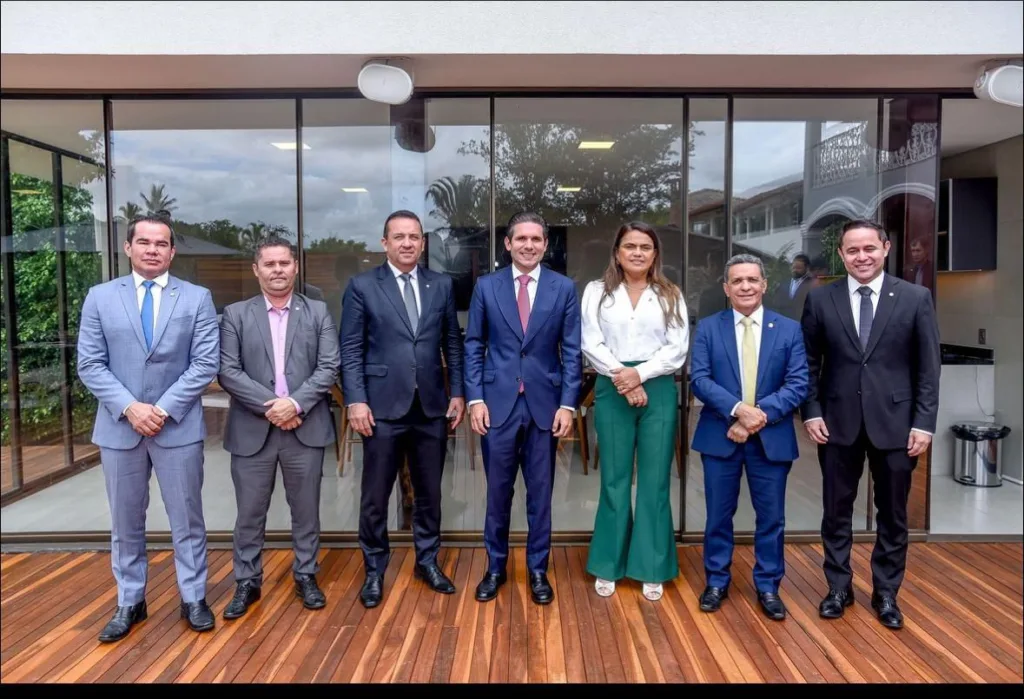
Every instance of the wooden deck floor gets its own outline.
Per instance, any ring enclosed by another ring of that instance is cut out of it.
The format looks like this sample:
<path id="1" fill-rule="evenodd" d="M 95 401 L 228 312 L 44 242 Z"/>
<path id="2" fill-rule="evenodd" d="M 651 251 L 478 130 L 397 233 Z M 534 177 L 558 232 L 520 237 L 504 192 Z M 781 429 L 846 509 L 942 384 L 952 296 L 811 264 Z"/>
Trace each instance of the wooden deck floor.
<path id="1" fill-rule="evenodd" d="M 899 599 L 906 618 L 906 627 L 897 633 L 879 626 L 869 606 L 869 546 L 857 544 L 854 555 L 857 602 L 840 621 L 821 620 L 815 611 L 823 591 L 820 546 L 789 545 L 782 594 L 790 613 L 786 622 L 771 622 L 759 614 L 750 581 L 752 549 L 737 549 L 733 591 L 718 615 L 701 614 L 696 601 L 702 586 L 700 546 L 679 547 L 682 573 L 658 604 L 644 600 L 637 585 L 621 585 L 613 598 L 598 598 L 584 569 L 586 548 L 555 548 L 550 579 L 556 590 L 556 603 L 542 608 L 530 602 L 523 548 L 514 549 L 509 581 L 495 602 L 480 605 L 472 594 L 485 565 L 485 552 L 478 548 L 446 548 L 443 564 L 460 589 L 454 596 L 436 595 L 412 577 L 411 551 L 398 548 L 388 572 L 385 603 L 366 611 L 356 599 L 363 576 L 358 549 L 326 549 L 320 577 L 329 605 L 316 613 L 305 610 L 292 592 L 290 550 L 267 551 L 264 596 L 241 621 L 226 622 L 219 616 L 233 592 L 230 550 L 211 550 L 209 600 L 218 618 L 216 631 L 196 635 L 179 617 L 171 551 L 152 553 L 148 619 L 119 644 L 101 645 L 95 638 L 109 617 L 115 598 L 107 553 L 27 553 L 2 556 L 0 675 L 3 682 L 749 682 L 789 683 L 948 682 L 1022 683 L 1022 545 L 925 543 L 911 546 L 907 579 Z"/>

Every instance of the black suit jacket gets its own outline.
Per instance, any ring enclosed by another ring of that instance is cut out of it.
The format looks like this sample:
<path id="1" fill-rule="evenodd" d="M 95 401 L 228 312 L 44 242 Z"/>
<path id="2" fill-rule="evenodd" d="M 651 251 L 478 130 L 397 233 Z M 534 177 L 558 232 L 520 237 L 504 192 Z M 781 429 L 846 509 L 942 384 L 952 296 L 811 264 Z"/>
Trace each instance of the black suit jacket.
<path id="1" fill-rule="evenodd" d="M 419 266 L 417 272 L 421 310 L 416 334 L 411 328 L 398 281 L 386 263 L 352 278 L 345 291 L 340 326 L 340 347 L 345 404 L 367 403 L 375 419 L 395 420 L 404 417 L 409 411 L 417 388 L 424 413 L 429 417 L 445 416 L 449 400 L 443 374 L 442 351 L 447 364 L 451 396 L 463 396 L 463 347 L 450 277 Z"/>
<path id="2" fill-rule="evenodd" d="M 803 420 L 821 416 L 826 422 L 830 443 L 842 446 L 853 445 L 863 425 L 872 444 L 880 450 L 905 449 L 911 428 L 935 433 L 939 395 L 940 355 L 939 333 L 929 290 L 885 274 L 867 348 L 862 351 L 853 318 L 847 277 L 811 290 L 805 303 L 802 320 L 809 371 L 809 395 L 802 408 Z"/>

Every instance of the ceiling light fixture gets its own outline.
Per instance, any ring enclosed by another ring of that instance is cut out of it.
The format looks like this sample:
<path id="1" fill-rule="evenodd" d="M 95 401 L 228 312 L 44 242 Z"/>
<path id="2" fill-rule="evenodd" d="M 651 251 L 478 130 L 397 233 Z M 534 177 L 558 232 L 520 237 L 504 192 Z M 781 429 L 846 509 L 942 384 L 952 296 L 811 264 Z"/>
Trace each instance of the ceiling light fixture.
<path id="1" fill-rule="evenodd" d="M 581 187 L 577 186 L 559 186 L 556 188 L 556 192 L 574 193 L 581 191 Z"/>
<path id="2" fill-rule="evenodd" d="M 578 148 L 581 149 L 587 149 L 604 150 L 611 149 L 616 141 L 580 141 Z"/>
<path id="3" fill-rule="evenodd" d="M 342 191 L 346 193 L 368 193 L 367 189 L 363 187 L 343 187 Z"/>
<path id="4" fill-rule="evenodd" d="M 270 144 L 279 149 L 284 150 L 296 150 L 297 146 L 296 142 L 274 142 Z M 310 148 L 307 144 L 303 143 L 302 146 L 303 150 L 310 150 Z"/>

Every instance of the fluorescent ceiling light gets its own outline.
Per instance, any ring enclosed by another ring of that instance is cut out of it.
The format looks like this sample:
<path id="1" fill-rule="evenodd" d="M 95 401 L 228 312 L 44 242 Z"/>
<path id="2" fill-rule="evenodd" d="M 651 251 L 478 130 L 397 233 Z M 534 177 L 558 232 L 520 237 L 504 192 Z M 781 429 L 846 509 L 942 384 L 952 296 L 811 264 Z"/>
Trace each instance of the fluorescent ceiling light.
<path id="1" fill-rule="evenodd" d="M 572 193 L 581 191 L 581 187 L 577 186 L 559 186 L 556 188 L 556 192 L 561 192 Z"/>
<path id="2" fill-rule="evenodd" d="M 368 193 L 367 189 L 363 187 L 343 187 L 341 191 L 348 193 Z"/>
<path id="3" fill-rule="evenodd" d="M 595 149 L 602 150 L 611 149 L 616 141 L 581 141 L 578 147 L 580 149 Z"/>
<path id="4" fill-rule="evenodd" d="M 44 193 L 38 190 L 24 189 L 17 189 L 15 190 L 11 190 L 13 194 L 26 195 L 40 195 Z"/>
<path id="5" fill-rule="evenodd" d="M 279 149 L 284 150 L 296 150 L 296 142 L 274 142 L 270 144 Z M 302 146 L 303 150 L 309 150 L 310 148 L 307 144 L 303 143 Z"/>

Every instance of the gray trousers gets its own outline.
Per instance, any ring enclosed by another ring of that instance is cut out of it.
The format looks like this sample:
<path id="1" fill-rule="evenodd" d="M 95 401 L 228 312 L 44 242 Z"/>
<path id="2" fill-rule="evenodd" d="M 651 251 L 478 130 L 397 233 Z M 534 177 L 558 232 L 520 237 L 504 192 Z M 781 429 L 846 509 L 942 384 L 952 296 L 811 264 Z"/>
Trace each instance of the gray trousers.
<path id="1" fill-rule="evenodd" d="M 313 575 L 319 572 L 318 556 L 320 533 L 319 512 L 324 448 L 313 448 L 302 444 L 292 432 L 271 426 L 266 442 L 258 453 L 249 457 L 231 456 L 231 471 L 236 496 L 237 516 L 234 531 L 233 563 L 236 582 L 248 581 L 257 587 L 261 586 L 263 577 L 262 554 L 265 539 L 266 521 L 279 463 L 292 522 L 292 539 L 294 555 L 293 572 L 294 576 Z"/>
<path id="2" fill-rule="evenodd" d="M 164 448 L 145 437 L 136 448 L 128 450 L 101 448 L 101 458 L 111 516 L 112 549 L 111 553 L 112 569 L 117 585 L 119 606 L 134 605 L 144 600 L 148 576 L 148 561 L 146 549 L 146 517 L 150 499 L 150 476 L 155 469 L 172 536 L 177 583 L 183 602 L 195 602 L 205 598 L 207 581 L 207 538 L 202 503 L 202 489 L 204 474 L 204 444 L 200 442 L 180 447 Z"/>

